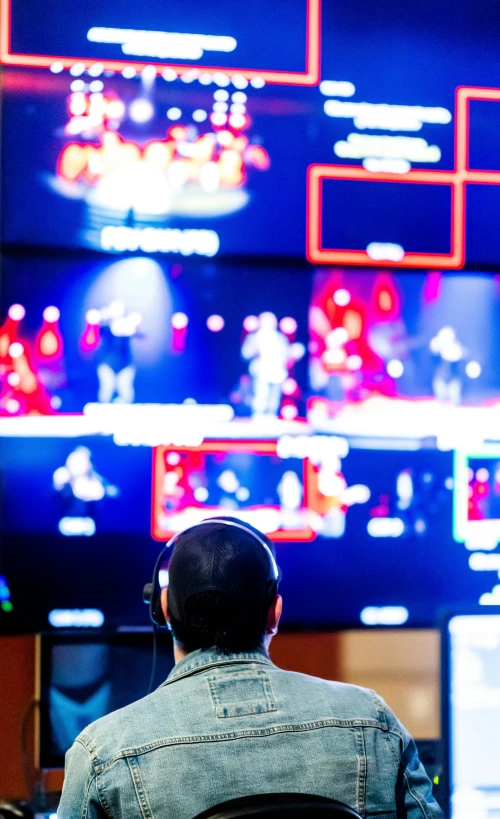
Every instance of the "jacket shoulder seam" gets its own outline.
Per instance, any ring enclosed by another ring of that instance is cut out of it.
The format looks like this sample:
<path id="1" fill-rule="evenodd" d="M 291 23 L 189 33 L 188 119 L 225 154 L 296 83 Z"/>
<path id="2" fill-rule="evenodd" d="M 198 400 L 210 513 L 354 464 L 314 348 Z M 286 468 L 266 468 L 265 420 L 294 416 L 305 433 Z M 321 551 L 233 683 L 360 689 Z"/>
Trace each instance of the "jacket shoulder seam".
<path id="1" fill-rule="evenodd" d="M 277 725 L 262 729 L 251 729 L 213 734 L 190 735 L 174 737 L 166 737 L 140 746 L 126 747 L 117 752 L 109 759 L 96 765 L 95 769 L 97 773 L 101 773 L 108 769 L 117 762 L 128 758 L 146 754 L 164 747 L 239 740 L 240 739 L 270 736 L 285 733 L 304 732 L 327 728 L 371 728 L 388 733 L 387 727 L 373 718 L 356 719 L 327 719 L 295 724 L 289 724 Z"/>

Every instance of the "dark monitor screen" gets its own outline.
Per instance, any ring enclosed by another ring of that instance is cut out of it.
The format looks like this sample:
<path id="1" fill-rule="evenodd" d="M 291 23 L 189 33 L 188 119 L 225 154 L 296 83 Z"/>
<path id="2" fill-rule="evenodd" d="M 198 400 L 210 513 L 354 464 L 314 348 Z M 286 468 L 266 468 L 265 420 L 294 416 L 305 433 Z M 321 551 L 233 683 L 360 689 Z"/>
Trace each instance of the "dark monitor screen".
<path id="1" fill-rule="evenodd" d="M 152 667 L 153 647 L 152 631 L 146 630 L 142 632 L 124 631 L 94 634 L 86 632 L 78 633 L 43 634 L 39 637 L 40 643 L 39 681 L 40 707 L 39 759 L 41 768 L 63 767 L 65 754 L 79 733 L 90 723 L 147 695 Z M 159 640 L 153 686 L 157 687 L 166 679 L 174 665 L 171 640 L 163 634 Z"/>

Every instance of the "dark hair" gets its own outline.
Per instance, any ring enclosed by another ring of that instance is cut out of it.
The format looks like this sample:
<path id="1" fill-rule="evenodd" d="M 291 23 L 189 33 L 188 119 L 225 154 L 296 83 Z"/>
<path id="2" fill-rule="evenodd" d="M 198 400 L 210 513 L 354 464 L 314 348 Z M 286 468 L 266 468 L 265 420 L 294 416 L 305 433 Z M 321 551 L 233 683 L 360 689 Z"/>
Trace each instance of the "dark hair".
<path id="1" fill-rule="evenodd" d="M 249 610 L 249 606 L 242 606 L 227 594 L 215 591 L 207 591 L 191 596 L 185 604 L 187 622 L 183 622 L 170 615 L 171 628 L 174 638 L 186 652 L 214 647 L 219 652 L 225 654 L 249 651 L 262 644 L 265 634 L 268 607 L 258 610 Z"/>
<path id="2" fill-rule="evenodd" d="M 174 640 L 188 653 L 198 649 L 214 648 L 221 654 L 245 652 L 254 649 L 262 644 L 265 636 L 268 611 L 277 591 L 278 581 L 271 577 L 266 589 L 261 591 L 254 604 L 240 602 L 227 593 L 213 590 L 202 591 L 194 594 L 187 598 L 184 604 L 184 616 L 181 620 L 169 611 L 170 624 Z M 252 536 L 225 530 L 223 534 L 224 542 L 230 543 L 237 538 L 240 542 L 243 538 Z M 246 523 L 248 529 L 253 531 L 268 544 L 273 556 L 275 556 L 274 544 L 264 535 Z M 220 538 L 221 534 L 220 529 L 213 532 L 208 536 Z M 241 523 L 237 519 L 225 517 L 220 519 Z"/>

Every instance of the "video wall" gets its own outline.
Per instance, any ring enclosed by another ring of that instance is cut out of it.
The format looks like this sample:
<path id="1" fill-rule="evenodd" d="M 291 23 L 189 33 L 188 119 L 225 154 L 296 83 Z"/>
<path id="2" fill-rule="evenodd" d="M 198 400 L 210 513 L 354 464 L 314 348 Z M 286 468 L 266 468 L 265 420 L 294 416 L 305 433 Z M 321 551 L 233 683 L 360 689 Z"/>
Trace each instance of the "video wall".
<path id="1" fill-rule="evenodd" d="M 85 611 L 108 625 L 147 623 L 140 597 L 161 543 L 206 515 L 233 514 L 249 521 L 275 539 L 284 580 L 285 622 L 310 625 L 433 625 L 441 607 L 466 602 L 499 603 L 500 472 L 499 262 L 500 164 L 496 136 L 500 114 L 500 75 L 497 56 L 500 9 L 426 0 L 418 6 L 391 0 L 369 7 L 360 0 L 279 0 L 238 8 L 224 0 L 215 8 L 202 3 L 108 2 L 105 8 L 53 0 L 0 0 L 1 124 L 0 450 L 1 498 L 0 627 L 36 629 L 71 615 L 85 625 Z M 21 590 L 35 602 L 29 611 L 19 605 Z"/>
<path id="2" fill-rule="evenodd" d="M 160 543 L 208 515 L 233 514 L 264 530 L 276 542 L 286 598 L 285 621 L 289 624 L 431 625 L 443 605 L 498 602 L 500 461 L 500 372 L 496 354 L 500 321 L 500 284 L 496 274 L 319 269 L 311 277 L 296 268 L 162 262 L 145 256 L 87 259 L 13 255 L 5 258 L 0 310 L 0 466 L 2 474 L 3 569 L 13 597 L 28 588 L 36 604 L 28 611 L 14 605 L 10 627 L 43 628 L 54 610 L 99 610 L 108 625 L 147 623 L 147 611 L 141 602 L 141 587 L 149 578 Z M 102 579 L 95 577 L 97 562 L 103 569 Z"/>
<path id="3" fill-rule="evenodd" d="M 500 76 L 497 66 L 498 11 L 493 7 L 482 13 L 473 0 L 461 2 L 425 0 L 417 15 L 412 4 L 386 0 L 383 10 L 348 0 L 277 0 L 271 8 L 260 1 L 238 14 L 227 0 L 213 7 L 187 2 L 165 10 L 158 0 L 138 4 L 109 2 L 104 9 L 52 1 L 27 5 L 19 0 L 2 0 L 1 59 L 4 63 L 2 140 L 3 241 L 11 245 L 42 245 L 55 248 L 88 248 L 106 252 L 208 257 L 281 257 L 323 264 L 449 269 L 499 264 L 500 244 L 496 221 L 500 196 L 500 164 L 495 136 L 500 118 Z M 41 14 L 46 22 L 42 32 L 34 22 Z"/>

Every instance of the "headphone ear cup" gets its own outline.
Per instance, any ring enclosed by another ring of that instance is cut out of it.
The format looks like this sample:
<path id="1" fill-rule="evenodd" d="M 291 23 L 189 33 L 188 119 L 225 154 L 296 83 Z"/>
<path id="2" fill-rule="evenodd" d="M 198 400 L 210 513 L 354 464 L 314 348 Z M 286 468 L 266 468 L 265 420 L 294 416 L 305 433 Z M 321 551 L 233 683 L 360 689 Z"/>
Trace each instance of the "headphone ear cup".
<path id="1" fill-rule="evenodd" d="M 166 627 L 167 623 L 162 609 L 161 602 L 161 594 L 158 594 L 155 600 L 151 610 L 151 614 L 153 621 L 157 626 L 162 627 Z"/>

